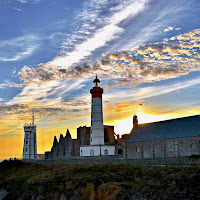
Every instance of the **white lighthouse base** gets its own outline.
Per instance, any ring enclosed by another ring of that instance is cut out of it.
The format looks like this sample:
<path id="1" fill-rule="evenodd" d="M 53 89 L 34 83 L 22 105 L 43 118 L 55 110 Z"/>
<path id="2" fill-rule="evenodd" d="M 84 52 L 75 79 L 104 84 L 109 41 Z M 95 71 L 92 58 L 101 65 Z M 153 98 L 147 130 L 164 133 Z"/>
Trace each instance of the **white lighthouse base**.
<path id="1" fill-rule="evenodd" d="M 80 156 L 84 157 L 85 156 L 99 156 L 101 155 L 106 156 L 110 156 L 115 155 L 115 146 L 101 145 L 90 145 L 88 146 L 84 146 L 80 147 Z"/>

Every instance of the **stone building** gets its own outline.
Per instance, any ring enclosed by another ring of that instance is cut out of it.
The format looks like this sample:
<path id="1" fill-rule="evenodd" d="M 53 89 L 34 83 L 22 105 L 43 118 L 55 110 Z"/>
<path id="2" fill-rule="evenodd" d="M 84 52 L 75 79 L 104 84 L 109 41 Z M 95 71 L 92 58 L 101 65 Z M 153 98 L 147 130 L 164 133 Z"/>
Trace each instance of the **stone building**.
<path id="1" fill-rule="evenodd" d="M 59 142 L 56 137 L 55 135 L 53 143 L 51 150 L 52 151 L 45 152 L 45 159 L 58 159 L 81 156 L 80 155 L 80 146 L 85 146 L 90 144 L 90 127 L 83 126 L 78 128 L 77 129 L 77 139 L 72 139 L 69 131 L 68 128 L 66 134 L 65 138 L 61 133 L 60 135 Z M 115 155 L 119 157 L 124 157 L 124 142 L 127 137 L 128 134 L 122 136 L 122 138 L 118 138 L 120 137 L 114 133 L 114 126 L 104 125 L 104 143 L 107 145 L 114 145 L 116 149 L 115 151 Z"/>
<path id="2" fill-rule="evenodd" d="M 32 123 L 24 125 L 24 138 L 23 153 L 22 158 L 25 159 L 32 160 L 36 160 L 37 158 L 37 141 L 36 136 L 37 136 L 36 132 L 36 128 L 37 128 L 35 124 L 34 123 L 34 113 L 32 109 Z"/>
<path id="3" fill-rule="evenodd" d="M 135 123 L 129 137 L 125 143 L 125 158 L 141 159 L 145 158 L 168 157 L 177 157 L 190 156 L 194 154 L 200 154 L 200 115 L 196 115 L 198 116 L 193 116 L 175 119 L 157 122 L 145 124 L 139 124 Z"/>
<path id="4" fill-rule="evenodd" d="M 66 135 L 64 138 L 62 134 L 60 134 L 60 138 L 58 142 L 56 136 L 54 136 L 53 147 L 52 145 L 51 151 L 47 152 L 45 152 L 45 159 L 49 159 L 64 158 L 74 156 L 79 156 L 79 140 L 71 138 L 71 135 L 68 129 L 67 130 Z"/>
<path id="5" fill-rule="evenodd" d="M 103 124 L 103 115 L 102 100 L 103 88 L 100 87 L 100 80 L 96 77 L 93 82 L 93 87 L 90 91 L 92 97 L 91 106 L 91 127 L 82 126 L 77 129 L 77 139 L 72 139 L 68 129 L 65 138 L 61 133 L 59 141 L 58 143 L 56 136 L 54 139 L 53 145 L 50 152 L 45 152 L 45 158 L 48 159 L 62 158 L 74 156 L 115 156 L 124 157 L 124 139 L 122 138 L 120 139 L 114 132 L 114 126 L 107 126 Z"/>

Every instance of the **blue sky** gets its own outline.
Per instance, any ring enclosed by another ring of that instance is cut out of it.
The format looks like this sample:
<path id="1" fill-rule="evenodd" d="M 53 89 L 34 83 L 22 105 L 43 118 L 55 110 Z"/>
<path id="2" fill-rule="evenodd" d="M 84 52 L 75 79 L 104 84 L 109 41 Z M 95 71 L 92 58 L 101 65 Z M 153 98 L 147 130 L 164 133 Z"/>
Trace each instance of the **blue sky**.
<path id="1" fill-rule="evenodd" d="M 72 1 L 60 0 L 2 0 L 0 4 L 0 23 L 1 27 L 0 36 L 0 119 L 3 125 L 0 137 L 0 142 L 4 143 L 11 137 L 23 137 L 22 124 L 31 120 L 30 110 L 34 107 L 38 129 L 38 134 L 44 138 L 47 131 L 51 132 L 51 136 L 58 134 L 67 128 L 71 130 L 73 137 L 75 137 L 77 127 L 85 125 L 90 126 L 90 98 L 89 90 L 92 86 L 92 81 L 97 73 L 101 81 L 101 85 L 104 89 L 104 123 L 115 125 L 117 134 L 127 133 L 131 127 L 132 115 L 136 113 L 140 117 L 138 121 L 142 123 L 192 115 L 200 114 L 199 98 L 200 80 L 200 56 L 199 52 L 200 44 L 200 24 L 199 20 L 200 4 L 198 0 L 187 1 L 183 0 L 166 1 L 152 0 L 104 0 L 100 1 L 94 0 L 76 0 Z M 44 149 L 48 147 L 43 143 Z"/>

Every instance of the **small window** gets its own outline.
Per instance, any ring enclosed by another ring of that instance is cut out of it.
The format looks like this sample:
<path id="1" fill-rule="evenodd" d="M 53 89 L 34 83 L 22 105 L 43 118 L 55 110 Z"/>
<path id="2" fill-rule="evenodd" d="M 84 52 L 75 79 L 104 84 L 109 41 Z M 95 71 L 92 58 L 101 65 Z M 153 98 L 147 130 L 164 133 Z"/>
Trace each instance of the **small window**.
<path id="1" fill-rule="evenodd" d="M 118 155 L 121 155 L 123 153 L 122 149 L 119 149 L 118 151 Z"/>
<path id="2" fill-rule="evenodd" d="M 194 147 L 194 143 L 191 143 L 191 148 L 193 151 Z"/>
<path id="3" fill-rule="evenodd" d="M 25 152 L 29 151 L 27 150 L 29 149 L 25 148 Z"/>
<path id="4" fill-rule="evenodd" d="M 139 146 L 136 146 L 136 152 L 140 152 L 140 150 Z"/>
<path id="5" fill-rule="evenodd" d="M 90 151 L 90 156 L 94 156 L 94 150 L 92 148 Z"/>
<path id="6" fill-rule="evenodd" d="M 26 144 L 28 144 L 28 141 L 26 141 Z"/>
<path id="7" fill-rule="evenodd" d="M 81 149 L 81 156 L 83 156 L 83 151 Z"/>
<path id="8" fill-rule="evenodd" d="M 109 150 L 105 149 L 104 154 L 105 156 L 108 155 L 108 151 Z"/>
<path id="9" fill-rule="evenodd" d="M 168 151 L 173 152 L 174 150 L 174 146 L 173 141 L 169 141 L 168 144 Z"/>

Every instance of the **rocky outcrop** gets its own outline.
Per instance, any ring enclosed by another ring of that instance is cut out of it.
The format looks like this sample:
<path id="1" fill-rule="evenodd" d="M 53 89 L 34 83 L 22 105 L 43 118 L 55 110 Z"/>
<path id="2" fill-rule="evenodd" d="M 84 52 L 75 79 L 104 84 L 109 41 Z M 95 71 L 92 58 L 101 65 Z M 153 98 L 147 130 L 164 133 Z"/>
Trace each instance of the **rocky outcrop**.
<path id="1" fill-rule="evenodd" d="M 7 193 L 7 191 L 3 189 L 0 189 L 0 200 L 3 200 Z"/>

